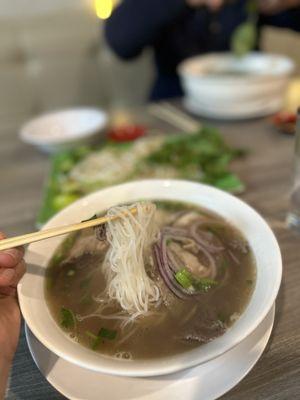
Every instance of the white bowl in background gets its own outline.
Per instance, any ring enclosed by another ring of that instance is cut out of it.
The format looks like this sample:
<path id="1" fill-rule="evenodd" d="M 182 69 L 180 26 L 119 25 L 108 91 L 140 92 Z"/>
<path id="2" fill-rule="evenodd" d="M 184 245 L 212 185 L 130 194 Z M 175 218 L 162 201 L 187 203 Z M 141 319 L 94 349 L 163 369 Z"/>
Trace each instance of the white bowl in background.
<path id="1" fill-rule="evenodd" d="M 26 254 L 28 269 L 18 286 L 19 301 L 24 318 L 33 334 L 50 350 L 67 361 L 88 369 L 105 373 L 127 376 L 153 376 L 171 373 L 200 364 L 219 356 L 234 347 L 249 335 L 263 320 L 273 305 L 279 289 L 281 280 L 282 266 L 280 250 L 275 237 L 268 225 L 258 213 L 245 203 L 234 196 L 212 187 L 205 185 L 186 181 L 174 180 L 143 180 L 124 184 L 107 188 L 91 194 L 75 202 L 57 214 L 42 229 L 50 228 L 83 220 L 114 205 L 136 201 L 140 199 L 174 200 L 187 202 L 204 207 L 219 214 L 240 230 L 248 241 L 253 251 L 257 270 L 257 279 L 253 294 L 245 311 L 232 327 L 222 336 L 204 345 L 184 353 L 157 359 L 147 360 L 118 360 L 99 354 L 72 341 L 60 328 L 51 315 L 45 300 L 44 286 L 45 272 L 48 262 L 63 238 L 59 237 L 31 244 L 28 248 Z"/>
<path id="2" fill-rule="evenodd" d="M 34 145 L 47 152 L 53 152 L 70 148 L 78 145 L 92 142 L 99 133 L 106 127 L 108 119 L 107 114 L 102 110 L 94 108 L 75 108 L 44 114 L 34 119 L 23 125 L 20 132 L 20 136 L 23 141 Z"/>
<path id="3" fill-rule="evenodd" d="M 279 110 L 282 106 L 290 75 L 294 69 L 294 63 L 289 58 L 278 55 L 253 52 L 244 57 L 239 58 L 229 53 L 219 53 L 193 57 L 182 62 L 177 69 L 184 89 L 186 107 L 191 111 L 200 115 L 210 115 L 217 118 L 238 118 L 253 117 L 270 114 Z M 230 71 L 230 75 L 222 74 Z M 219 75 L 210 75 L 215 72 Z"/>

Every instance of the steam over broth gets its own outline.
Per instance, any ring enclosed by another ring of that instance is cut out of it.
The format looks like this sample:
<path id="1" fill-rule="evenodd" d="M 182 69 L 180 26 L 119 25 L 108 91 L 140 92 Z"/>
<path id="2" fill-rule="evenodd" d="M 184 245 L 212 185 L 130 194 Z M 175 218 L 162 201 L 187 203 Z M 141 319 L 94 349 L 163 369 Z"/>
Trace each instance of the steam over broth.
<path id="1" fill-rule="evenodd" d="M 47 272 L 45 289 L 47 302 L 52 315 L 57 322 L 72 338 L 88 348 L 106 355 L 128 359 L 148 359 L 177 354 L 192 349 L 221 335 L 230 327 L 243 311 L 248 303 L 254 288 L 256 271 L 252 254 L 249 246 L 238 230 L 234 228 L 220 217 L 205 210 L 185 203 L 165 202 L 156 202 L 155 220 L 160 230 L 159 238 L 151 247 L 151 251 L 144 258 L 145 269 L 148 277 L 159 290 L 159 301 L 151 307 L 147 315 L 129 319 L 117 300 L 108 302 L 102 307 L 103 298 L 98 293 L 105 293 L 107 275 L 104 271 L 103 264 L 110 245 L 101 232 L 87 229 L 70 236 L 64 241 L 51 260 Z"/>

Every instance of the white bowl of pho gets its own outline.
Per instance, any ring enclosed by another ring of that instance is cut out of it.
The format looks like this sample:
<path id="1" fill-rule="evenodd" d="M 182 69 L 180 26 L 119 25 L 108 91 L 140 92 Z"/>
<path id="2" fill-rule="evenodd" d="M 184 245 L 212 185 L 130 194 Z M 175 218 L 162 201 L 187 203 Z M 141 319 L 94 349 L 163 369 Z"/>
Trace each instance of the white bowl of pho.
<path id="1" fill-rule="evenodd" d="M 84 368 L 105 373 L 128 376 L 148 376 L 168 374 L 206 362 L 228 351 L 248 336 L 259 324 L 270 310 L 279 289 L 281 278 L 281 256 L 277 242 L 270 228 L 258 213 L 238 198 L 206 185 L 178 180 L 147 180 L 123 184 L 98 191 L 70 205 L 51 219 L 43 229 L 88 219 L 96 214 L 123 215 L 100 228 L 83 230 L 78 233 L 31 244 L 25 254 L 29 269 L 17 288 L 23 315 L 31 331 L 46 347 L 59 356 Z M 133 215 L 127 210 L 134 204 L 138 211 Z"/>

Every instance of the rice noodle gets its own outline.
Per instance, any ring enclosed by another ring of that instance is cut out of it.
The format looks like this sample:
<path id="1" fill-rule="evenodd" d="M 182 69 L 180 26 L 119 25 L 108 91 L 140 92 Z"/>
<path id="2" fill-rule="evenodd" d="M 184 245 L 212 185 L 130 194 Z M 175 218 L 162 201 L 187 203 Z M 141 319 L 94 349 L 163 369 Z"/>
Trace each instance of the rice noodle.
<path id="1" fill-rule="evenodd" d="M 107 237 L 110 247 L 106 255 L 103 265 L 104 272 L 106 277 L 107 285 L 105 293 L 109 300 L 118 302 L 123 310 L 130 314 L 133 319 L 148 312 L 151 306 L 158 305 L 160 296 L 159 288 L 148 275 L 145 269 L 144 259 L 148 257 L 150 253 L 152 244 L 157 237 L 158 231 L 154 221 L 154 217 L 156 208 L 154 204 L 150 203 L 136 203 L 129 208 L 137 207 L 137 213 L 133 215 L 129 210 L 128 206 L 119 206 L 111 208 L 106 215 L 110 216 L 121 215 L 120 217 L 107 223 Z"/>

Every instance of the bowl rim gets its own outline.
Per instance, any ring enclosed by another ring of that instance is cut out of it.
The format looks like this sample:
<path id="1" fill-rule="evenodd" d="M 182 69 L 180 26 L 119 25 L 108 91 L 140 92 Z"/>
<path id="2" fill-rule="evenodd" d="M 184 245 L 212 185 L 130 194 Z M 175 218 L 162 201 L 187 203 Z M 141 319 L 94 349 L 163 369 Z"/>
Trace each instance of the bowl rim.
<path id="1" fill-rule="evenodd" d="M 197 74 L 198 73 L 192 73 L 187 71 L 190 65 L 196 63 L 201 64 L 211 59 L 216 61 L 219 60 L 240 60 L 230 52 L 214 52 L 202 55 L 198 55 L 187 58 L 180 63 L 177 68 L 177 72 L 182 79 L 190 79 L 194 78 L 199 79 L 204 79 L 208 81 L 213 79 L 214 82 L 222 81 L 224 84 L 228 83 L 232 84 L 233 80 L 235 83 L 254 81 L 265 81 L 266 78 L 276 79 L 277 78 L 283 78 L 291 75 L 295 69 L 295 62 L 287 56 L 275 53 L 266 53 L 257 51 L 253 51 L 244 56 L 241 60 L 247 60 L 255 59 L 268 60 L 277 59 L 286 64 L 286 71 L 279 73 L 269 73 L 251 74 L 246 77 L 242 76 L 237 76 L 233 77 L 227 76 L 219 76 L 211 78 L 206 72 Z"/>
<path id="2" fill-rule="evenodd" d="M 92 135 L 106 127 L 108 122 L 108 114 L 103 109 L 94 107 L 74 107 L 47 112 L 37 116 L 24 123 L 20 130 L 19 135 L 24 142 L 35 145 L 43 145 L 45 146 L 66 144 L 79 141 Z M 34 127 L 38 124 L 42 124 L 44 122 L 46 127 L 50 119 L 55 118 L 59 118 L 63 119 L 68 113 L 76 113 L 81 114 L 89 112 L 97 115 L 102 119 L 91 127 L 82 129 L 80 133 L 75 135 L 73 134 L 57 136 L 46 135 L 44 136 L 33 135 L 31 132 L 32 127 Z"/>
<path id="3" fill-rule="evenodd" d="M 271 308 L 277 296 L 280 287 L 282 275 L 282 261 L 280 249 L 275 236 L 271 229 L 267 223 L 258 212 L 242 200 L 234 196 L 219 189 L 203 184 L 184 180 L 166 179 L 147 179 L 143 180 L 133 181 L 105 188 L 92 193 L 78 200 L 59 212 L 53 217 L 43 226 L 42 230 L 49 228 L 55 220 L 56 221 L 68 211 L 74 211 L 83 204 L 93 198 L 97 199 L 100 193 L 103 197 L 114 191 L 136 189 L 140 186 L 147 185 L 152 185 L 158 189 L 163 186 L 168 188 L 179 185 L 183 186 L 187 185 L 192 189 L 200 189 L 226 198 L 233 203 L 238 204 L 250 213 L 260 225 L 261 229 L 267 233 L 272 244 L 272 251 L 276 260 L 276 272 L 272 288 L 272 294 L 266 301 L 262 312 L 256 316 L 252 325 L 248 324 L 246 329 L 231 341 L 229 346 L 223 346 L 223 350 L 212 351 L 205 357 L 200 360 L 193 358 L 189 359 L 189 355 L 195 353 L 199 347 L 195 349 L 170 357 L 164 357 L 153 360 L 134 360 L 131 365 L 119 360 L 114 360 L 113 367 L 109 367 L 101 365 L 101 359 L 99 356 L 99 364 L 86 362 L 78 359 L 72 354 L 67 354 L 56 349 L 55 344 L 49 343 L 47 338 L 43 337 L 30 318 L 30 310 L 26 309 L 26 299 L 22 292 L 22 288 L 23 278 L 18 285 L 18 292 L 21 311 L 26 322 L 30 329 L 40 342 L 44 344 L 50 351 L 70 362 L 91 370 L 114 375 L 136 377 L 165 375 L 189 368 L 204 363 L 221 355 L 233 348 L 246 338 L 250 333 L 254 331 L 263 320 Z M 145 197 L 149 199 L 157 200 L 161 199 L 154 192 L 152 197 Z M 237 325 L 242 316 L 246 314 L 248 305 L 239 319 L 233 326 Z M 187 199 L 188 203 L 197 205 L 196 201 L 191 201 Z M 172 364 L 172 360 L 179 360 L 183 363 L 176 362 Z M 135 200 L 131 199 L 129 201 L 138 201 L 137 195 Z M 209 343 L 213 343 L 219 339 L 217 338 Z M 209 205 L 206 204 L 203 206 L 209 209 Z M 62 337 L 66 335 L 61 330 Z M 176 200 L 175 196 L 169 200 Z M 254 297 L 254 292 L 250 300 Z M 232 327 L 227 331 L 232 331 Z M 180 198 L 176 201 L 182 201 Z M 165 196 L 165 200 L 169 199 Z M 220 337 L 224 337 L 226 333 Z"/>

